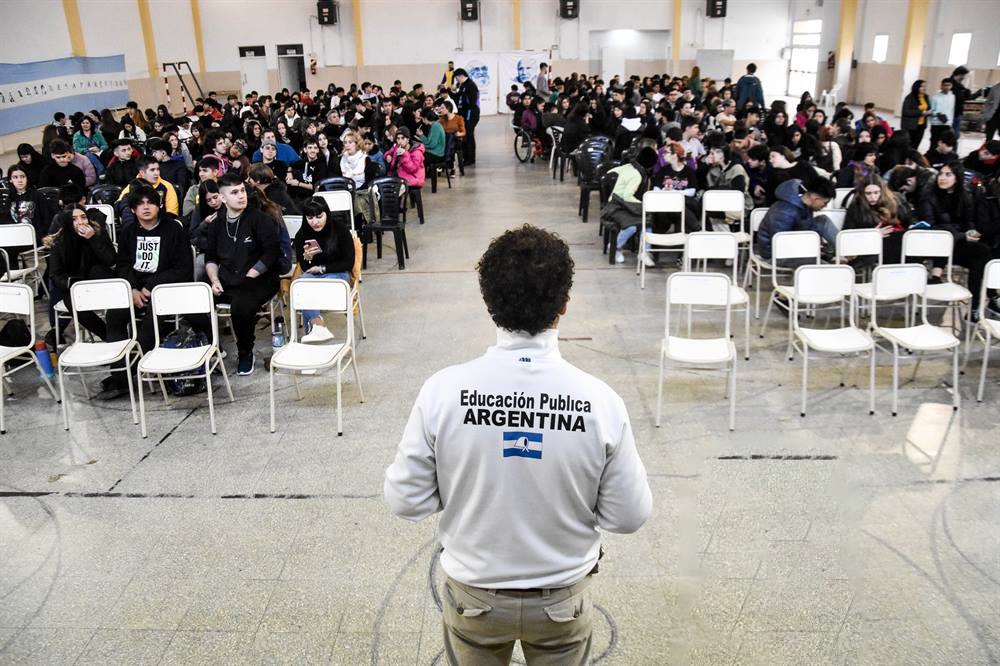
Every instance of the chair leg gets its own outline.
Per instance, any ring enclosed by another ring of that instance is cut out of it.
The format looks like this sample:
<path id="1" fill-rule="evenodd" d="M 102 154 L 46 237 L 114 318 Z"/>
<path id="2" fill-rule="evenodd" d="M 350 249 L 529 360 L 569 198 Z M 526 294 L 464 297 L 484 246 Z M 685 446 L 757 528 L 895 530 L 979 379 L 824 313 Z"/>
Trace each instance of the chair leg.
<path id="1" fill-rule="evenodd" d="M 130 361 L 130 356 L 131 352 L 126 352 L 126 366 L 125 370 L 126 380 L 128 387 L 130 400 L 130 404 L 133 420 L 133 425 L 138 424 L 138 416 L 136 412 L 135 397 L 132 383 L 131 370 L 132 363 Z"/>
<path id="2" fill-rule="evenodd" d="M 301 391 L 300 385 L 298 379 L 298 374 L 292 371 L 291 375 L 293 382 L 296 394 L 296 400 L 302 400 L 303 397 Z"/>
<path id="3" fill-rule="evenodd" d="M 734 352 L 729 378 L 730 384 L 729 394 L 730 408 L 729 431 L 735 431 L 735 414 L 736 400 L 735 395 L 736 383 L 737 361 L 736 356 Z"/>
<path id="4" fill-rule="evenodd" d="M 223 361 L 221 351 L 216 351 L 218 360 L 216 366 L 219 370 L 224 382 L 229 398 L 230 402 L 235 402 L 235 400 Z"/>
<path id="5" fill-rule="evenodd" d="M 55 390 L 48 376 L 44 373 L 36 355 L 32 352 L 31 356 L 45 384 L 48 388 L 53 398 L 58 404 L 62 400 Z"/>
<path id="6" fill-rule="evenodd" d="M 358 314 L 359 318 L 361 331 L 362 335 L 362 339 L 366 339 L 366 335 L 364 319 L 363 312 L 362 300 L 359 292 L 357 299 Z"/>
<path id="7" fill-rule="evenodd" d="M 274 385 L 274 369 L 273 366 L 269 368 L 269 398 L 270 420 L 270 432 L 274 433 L 276 429 L 275 418 L 275 408 Z"/>
<path id="8" fill-rule="evenodd" d="M 407 259 L 411 258 L 408 251 L 408 243 L 406 234 L 405 227 L 400 229 L 400 234 L 404 251 L 404 254 Z"/>
<path id="9" fill-rule="evenodd" d="M 977 395 L 977 401 L 982 402 L 983 398 L 986 375 L 991 344 L 990 332 L 986 330 L 986 334 L 984 342 L 984 351 Z"/>
<path id="10" fill-rule="evenodd" d="M 760 319 L 760 295 L 762 276 L 761 272 L 755 268 L 755 280 L 754 278 L 755 286 L 756 297 L 755 304 L 755 319 Z"/>
<path id="11" fill-rule="evenodd" d="M 363 270 L 367 268 L 368 240 L 367 238 L 363 239 L 362 246 L 362 268 Z"/>
<path id="12" fill-rule="evenodd" d="M 786 355 L 789 361 L 793 360 L 792 342 L 793 338 L 793 314 L 791 306 L 789 302 L 788 313 L 787 344 Z"/>
<path id="13" fill-rule="evenodd" d="M 351 353 L 351 362 L 354 372 L 356 384 L 357 383 L 360 395 L 360 402 L 364 404 L 364 394 L 359 373 L 356 351 L 352 348 Z"/>
<path id="14" fill-rule="evenodd" d="M 396 246 L 396 250 L 399 270 L 403 270 L 405 267 L 404 252 L 404 248 L 401 236 L 399 230 L 394 230 L 394 241 Z"/>
<path id="15" fill-rule="evenodd" d="M 590 198 L 590 189 L 585 188 L 581 190 L 581 195 L 582 221 L 586 224 L 588 221 L 589 216 Z"/>
<path id="16" fill-rule="evenodd" d="M 745 354 L 745 360 L 749 362 L 750 356 L 750 311 L 749 302 L 747 302 L 745 310 L 745 345 L 746 349 Z"/>
<path id="17" fill-rule="evenodd" d="M 143 383 L 141 371 L 140 370 L 137 374 L 139 389 L 138 391 L 139 395 L 139 402 L 140 420 L 141 434 L 144 439 L 147 437 L 147 431 L 144 404 L 144 396 Z"/>
<path id="18" fill-rule="evenodd" d="M 959 356 L 959 349 L 960 345 L 956 345 L 953 349 L 953 410 L 958 410 L 960 406 L 959 366 L 958 360 Z"/>
<path id="19" fill-rule="evenodd" d="M 870 364 L 869 379 L 870 387 L 869 408 L 869 414 L 873 416 L 875 408 L 875 388 L 876 366 L 876 352 L 877 348 L 873 346 L 869 353 L 870 358 L 869 360 Z"/>
<path id="20" fill-rule="evenodd" d="M 661 422 L 661 412 L 662 408 L 663 386 L 664 362 L 665 359 L 662 347 L 661 346 L 660 355 L 659 370 L 658 395 L 655 426 L 660 428 Z"/>
<path id="21" fill-rule="evenodd" d="M 337 368 L 337 428 L 338 436 L 342 436 L 343 432 L 342 421 L 342 392 L 341 361 L 338 359 Z"/>
<path id="22" fill-rule="evenodd" d="M 766 329 L 772 307 L 774 303 L 774 296 L 773 292 L 770 300 L 769 300 L 764 319 L 759 337 L 762 339 L 764 338 L 764 333 Z"/>
<path id="23" fill-rule="evenodd" d="M 6 434 L 5 415 L 5 411 L 6 389 L 4 385 L 5 380 L 3 364 L 0 362 L 0 434 Z"/>
<path id="24" fill-rule="evenodd" d="M 210 359 L 205 361 L 205 373 L 206 379 L 207 397 L 209 406 L 211 431 L 213 435 L 217 434 L 214 409 L 214 405 L 212 384 L 210 380 Z"/>
<path id="25" fill-rule="evenodd" d="M 892 415 L 893 417 L 897 416 L 898 410 L 898 362 L 899 358 L 898 353 L 898 348 L 894 342 L 892 346 L 893 360 L 893 366 L 892 381 L 893 385 L 892 400 Z"/>
<path id="26" fill-rule="evenodd" d="M 69 426 L 68 407 L 65 398 L 64 373 L 61 363 L 57 367 L 58 375 L 60 395 L 60 401 L 62 404 L 62 408 L 64 424 L 64 430 L 69 431 Z"/>
<path id="27" fill-rule="evenodd" d="M 805 418 L 806 412 L 807 390 L 808 376 L 809 346 L 803 343 L 802 347 L 803 359 L 802 377 L 801 396 L 801 403 L 800 416 Z"/>

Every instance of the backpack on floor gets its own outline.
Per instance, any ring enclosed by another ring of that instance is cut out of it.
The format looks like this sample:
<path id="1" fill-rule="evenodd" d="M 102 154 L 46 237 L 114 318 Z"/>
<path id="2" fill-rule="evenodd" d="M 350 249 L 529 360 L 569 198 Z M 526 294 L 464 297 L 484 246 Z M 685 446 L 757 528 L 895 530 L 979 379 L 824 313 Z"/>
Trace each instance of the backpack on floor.
<path id="1" fill-rule="evenodd" d="M 189 396 L 207 391 L 206 379 L 192 376 L 203 373 L 204 369 L 196 369 L 190 371 L 165 375 L 165 383 L 172 396 Z M 182 325 L 165 337 L 161 342 L 161 347 L 179 349 L 194 348 L 208 345 L 208 338 L 204 333 L 195 331 L 188 326 Z"/>
<path id="2" fill-rule="evenodd" d="M 12 319 L 5 322 L 0 330 L 0 346 L 17 348 L 25 346 L 31 343 L 30 331 L 28 326 L 22 319 Z M 0 263 L 2 263 L 2 258 L 0 258 Z"/>

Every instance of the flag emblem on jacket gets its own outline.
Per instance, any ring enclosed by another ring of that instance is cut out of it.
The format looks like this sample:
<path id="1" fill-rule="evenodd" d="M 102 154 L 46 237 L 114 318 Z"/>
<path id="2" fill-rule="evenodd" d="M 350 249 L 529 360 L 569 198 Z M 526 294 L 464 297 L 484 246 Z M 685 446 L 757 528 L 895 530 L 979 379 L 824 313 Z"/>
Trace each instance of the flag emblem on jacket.
<path id="1" fill-rule="evenodd" d="M 540 433 L 513 431 L 503 433 L 503 457 L 520 457 L 537 459 L 541 459 L 542 455 L 542 445 L 543 435 Z"/>

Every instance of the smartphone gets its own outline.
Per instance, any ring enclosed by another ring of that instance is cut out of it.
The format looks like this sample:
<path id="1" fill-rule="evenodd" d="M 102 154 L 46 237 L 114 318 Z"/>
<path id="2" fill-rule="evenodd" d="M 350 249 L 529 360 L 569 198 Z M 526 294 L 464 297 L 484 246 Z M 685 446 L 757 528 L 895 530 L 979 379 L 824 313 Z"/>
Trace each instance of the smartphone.
<path id="1" fill-rule="evenodd" d="M 319 248 L 318 241 L 315 239 L 307 239 L 304 244 L 304 248 L 309 248 L 318 250 Z"/>

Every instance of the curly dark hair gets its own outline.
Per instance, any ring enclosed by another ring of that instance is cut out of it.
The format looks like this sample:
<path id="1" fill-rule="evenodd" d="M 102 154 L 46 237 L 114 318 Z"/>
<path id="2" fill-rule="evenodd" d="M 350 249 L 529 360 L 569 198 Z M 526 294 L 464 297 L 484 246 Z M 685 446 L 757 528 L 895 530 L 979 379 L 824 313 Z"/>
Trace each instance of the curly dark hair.
<path id="1" fill-rule="evenodd" d="M 570 255 L 568 245 L 554 233 L 526 224 L 519 228 L 507 231 L 492 241 L 477 265 L 481 293 L 493 321 L 501 328 L 536 335 L 551 326 L 567 303 L 573 279 L 574 263 Z"/>

